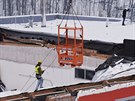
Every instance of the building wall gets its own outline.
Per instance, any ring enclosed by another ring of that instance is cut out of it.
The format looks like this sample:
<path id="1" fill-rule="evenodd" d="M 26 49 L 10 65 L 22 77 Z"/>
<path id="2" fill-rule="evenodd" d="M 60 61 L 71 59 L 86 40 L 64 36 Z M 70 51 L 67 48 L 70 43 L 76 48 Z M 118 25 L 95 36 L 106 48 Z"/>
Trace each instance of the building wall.
<path id="1" fill-rule="evenodd" d="M 132 87 L 131 87 L 119 89 L 113 91 L 97 94 L 89 95 L 80 97 L 78 100 L 79 101 L 135 101 L 135 86 L 134 86 Z"/>
<path id="2" fill-rule="evenodd" d="M 11 16 L 7 17 L 9 16 L 5 17 L 1 17 L 0 20 L 0 24 L 6 24 L 21 23 L 28 23 L 31 18 L 34 22 L 41 22 L 42 20 L 42 19 L 41 15 L 24 15 L 22 16 Z M 88 21 L 106 21 L 106 17 L 97 17 L 83 16 L 79 16 L 77 17 L 81 20 Z M 64 19 L 62 18 L 66 15 L 62 14 L 48 14 L 47 16 L 46 14 L 46 19 L 47 21 L 51 20 L 60 19 Z M 109 21 L 117 22 L 122 21 L 120 19 L 116 18 L 110 18 Z M 77 20 L 76 16 L 74 19 L 74 16 L 71 15 L 70 14 L 68 18 L 69 20 L 76 19 Z M 64 18 L 67 19 L 67 17 Z"/>
<path id="3" fill-rule="evenodd" d="M 4 45 L 0 45 L 0 59 L 13 61 L 21 63 L 25 63 L 35 65 L 39 59 L 44 60 L 43 63 L 44 66 L 50 66 L 59 67 L 58 61 L 57 58 L 58 57 L 57 54 L 56 50 L 45 48 L 47 47 L 35 47 L 19 46 L 21 47 L 17 46 L 12 46 Z M 97 59 L 99 58 L 88 57 L 84 56 L 84 62 L 83 66 L 85 66 L 91 69 L 92 68 L 94 69 L 99 65 L 105 61 L 106 60 Z"/>

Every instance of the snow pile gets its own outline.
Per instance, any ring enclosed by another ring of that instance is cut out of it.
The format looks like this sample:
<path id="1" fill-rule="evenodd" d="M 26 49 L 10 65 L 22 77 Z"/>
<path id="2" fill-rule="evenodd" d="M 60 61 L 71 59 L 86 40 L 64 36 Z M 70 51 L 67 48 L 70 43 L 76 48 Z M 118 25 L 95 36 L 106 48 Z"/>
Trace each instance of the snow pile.
<path id="1" fill-rule="evenodd" d="M 114 56 L 114 57 L 109 58 L 109 59 L 99 66 L 96 70 L 96 72 L 94 76 L 92 81 L 94 82 L 103 81 L 101 80 L 106 80 L 110 79 L 117 78 L 125 76 L 135 75 L 135 62 L 134 60 L 130 60 L 126 59 L 123 57 Z"/>

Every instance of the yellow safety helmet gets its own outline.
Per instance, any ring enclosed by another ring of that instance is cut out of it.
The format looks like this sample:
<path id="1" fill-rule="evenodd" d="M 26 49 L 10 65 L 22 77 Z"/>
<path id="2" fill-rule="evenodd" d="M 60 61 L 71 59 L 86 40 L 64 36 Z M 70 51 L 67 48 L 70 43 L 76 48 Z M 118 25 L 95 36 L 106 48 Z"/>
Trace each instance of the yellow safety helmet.
<path id="1" fill-rule="evenodd" d="M 38 60 L 38 63 L 42 63 L 42 60 Z"/>

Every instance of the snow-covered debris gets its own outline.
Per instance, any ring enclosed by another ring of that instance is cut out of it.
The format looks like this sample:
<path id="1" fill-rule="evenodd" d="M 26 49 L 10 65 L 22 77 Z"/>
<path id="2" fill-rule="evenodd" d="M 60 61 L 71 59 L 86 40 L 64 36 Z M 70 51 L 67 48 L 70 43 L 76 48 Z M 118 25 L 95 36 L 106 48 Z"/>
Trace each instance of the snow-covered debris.
<path id="1" fill-rule="evenodd" d="M 5 85 L 0 79 L 0 92 L 6 91 L 5 90 L 6 86 Z"/>
<path id="2" fill-rule="evenodd" d="M 18 91 L 9 91 L 1 92 L 0 94 L 0 98 L 4 97 L 11 96 L 19 94 L 21 94 L 21 92 L 17 90 Z"/>
<path id="3" fill-rule="evenodd" d="M 95 82 L 105 80 L 116 78 L 125 76 L 134 75 L 135 73 L 135 59 L 133 58 L 129 58 L 116 56 L 112 56 L 114 57 L 111 57 L 104 62 L 104 63 L 100 65 L 98 66 L 100 67 L 96 68 L 96 72 L 94 76 L 92 81 Z"/>

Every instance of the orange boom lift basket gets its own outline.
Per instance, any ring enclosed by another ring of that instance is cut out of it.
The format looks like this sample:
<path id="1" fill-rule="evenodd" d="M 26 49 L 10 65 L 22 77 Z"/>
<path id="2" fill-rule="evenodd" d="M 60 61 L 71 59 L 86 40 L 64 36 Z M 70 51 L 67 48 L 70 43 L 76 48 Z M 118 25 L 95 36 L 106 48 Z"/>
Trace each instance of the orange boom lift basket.
<path id="1" fill-rule="evenodd" d="M 71 67 L 80 66 L 83 64 L 83 26 L 77 27 L 66 27 L 68 26 L 61 27 L 59 24 L 58 29 L 58 44 L 56 50 L 57 48 L 58 58 L 58 62 L 60 65 L 61 66 L 67 65 L 71 65 Z M 60 33 L 63 33 L 64 31 L 64 35 Z"/>

